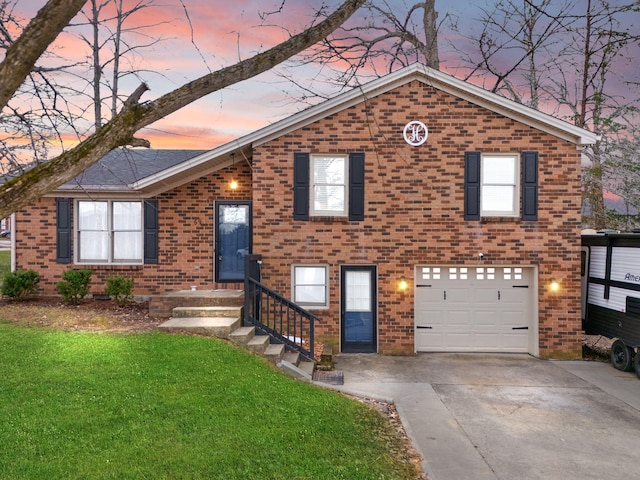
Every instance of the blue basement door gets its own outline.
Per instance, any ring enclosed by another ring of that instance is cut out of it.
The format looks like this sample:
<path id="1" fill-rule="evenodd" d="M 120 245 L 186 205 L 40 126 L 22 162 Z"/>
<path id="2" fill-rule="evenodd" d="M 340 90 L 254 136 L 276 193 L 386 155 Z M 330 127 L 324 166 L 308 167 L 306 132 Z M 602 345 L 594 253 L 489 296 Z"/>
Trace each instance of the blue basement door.
<path id="1" fill-rule="evenodd" d="M 353 353 L 373 353 L 377 351 L 377 299 L 376 266 L 341 266 L 341 351 Z"/>

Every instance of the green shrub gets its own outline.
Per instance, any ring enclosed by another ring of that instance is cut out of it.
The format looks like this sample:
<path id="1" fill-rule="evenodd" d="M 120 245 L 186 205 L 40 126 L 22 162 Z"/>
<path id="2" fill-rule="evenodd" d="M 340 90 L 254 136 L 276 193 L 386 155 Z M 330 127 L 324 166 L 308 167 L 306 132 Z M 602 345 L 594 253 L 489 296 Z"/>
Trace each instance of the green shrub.
<path id="1" fill-rule="evenodd" d="M 57 283 L 56 287 L 65 302 L 71 304 L 77 304 L 89 293 L 89 285 L 91 278 L 92 270 L 72 269 L 64 272 L 62 276 L 62 281 Z"/>
<path id="2" fill-rule="evenodd" d="M 40 277 L 38 273 L 32 270 L 21 270 L 13 272 L 8 272 L 5 274 L 1 289 L 1 295 L 15 299 L 23 299 L 32 295 L 35 294 L 37 286 L 40 281 Z"/>
<path id="3" fill-rule="evenodd" d="M 134 284 L 133 279 L 129 279 L 119 276 L 117 277 L 108 277 L 106 286 L 105 293 L 113 298 L 120 307 L 124 306 L 125 304 L 133 299 L 132 291 Z"/>

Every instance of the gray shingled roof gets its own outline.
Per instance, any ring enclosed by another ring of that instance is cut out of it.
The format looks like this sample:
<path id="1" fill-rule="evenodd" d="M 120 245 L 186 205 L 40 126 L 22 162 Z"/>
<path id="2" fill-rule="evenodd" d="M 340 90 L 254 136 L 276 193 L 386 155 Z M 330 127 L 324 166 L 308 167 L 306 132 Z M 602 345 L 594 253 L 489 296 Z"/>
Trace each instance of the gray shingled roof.
<path id="1" fill-rule="evenodd" d="M 62 189 L 97 188 L 124 187 L 195 157 L 209 150 L 159 150 L 118 148 L 110 152 L 95 164 L 73 179 L 60 187 Z"/>

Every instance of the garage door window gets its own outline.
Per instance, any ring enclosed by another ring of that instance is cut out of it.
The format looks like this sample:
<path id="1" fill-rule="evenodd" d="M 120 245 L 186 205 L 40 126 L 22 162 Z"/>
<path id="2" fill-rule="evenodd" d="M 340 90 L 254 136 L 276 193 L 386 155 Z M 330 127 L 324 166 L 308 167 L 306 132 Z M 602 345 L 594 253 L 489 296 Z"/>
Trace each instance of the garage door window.
<path id="1" fill-rule="evenodd" d="M 522 278 L 522 268 L 516 267 L 518 268 L 504 268 L 503 271 L 503 276 L 505 280 L 521 280 Z"/>
<path id="2" fill-rule="evenodd" d="M 523 268 L 519 267 L 506 267 L 502 269 L 497 269 L 493 267 L 448 267 L 444 268 L 440 267 L 421 267 L 421 274 L 422 280 L 439 280 L 442 278 L 447 278 L 450 280 L 465 280 L 473 278 L 477 280 L 494 280 L 498 279 L 509 280 L 523 280 Z M 443 277 L 443 271 L 445 276 Z"/>
<path id="3" fill-rule="evenodd" d="M 423 267 L 422 270 L 422 279 L 425 280 L 429 280 L 433 279 L 436 280 L 440 279 L 441 271 L 440 267 Z"/>

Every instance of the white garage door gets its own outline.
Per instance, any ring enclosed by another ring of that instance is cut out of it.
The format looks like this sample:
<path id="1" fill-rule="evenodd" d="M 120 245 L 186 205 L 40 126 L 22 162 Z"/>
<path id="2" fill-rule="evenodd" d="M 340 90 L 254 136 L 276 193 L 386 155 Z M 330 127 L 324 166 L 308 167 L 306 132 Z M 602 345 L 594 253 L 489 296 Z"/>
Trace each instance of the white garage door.
<path id="1" fill-rule="evenodd" d="M 534 267 L 425 266 L 417 266 L 415 278 L 415 332 L 416 352 L 526 352 L 535 354 L 533 345 L 536 337 L 534 321 Z"/>

